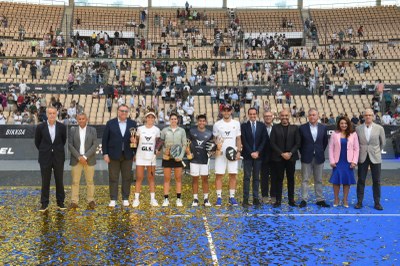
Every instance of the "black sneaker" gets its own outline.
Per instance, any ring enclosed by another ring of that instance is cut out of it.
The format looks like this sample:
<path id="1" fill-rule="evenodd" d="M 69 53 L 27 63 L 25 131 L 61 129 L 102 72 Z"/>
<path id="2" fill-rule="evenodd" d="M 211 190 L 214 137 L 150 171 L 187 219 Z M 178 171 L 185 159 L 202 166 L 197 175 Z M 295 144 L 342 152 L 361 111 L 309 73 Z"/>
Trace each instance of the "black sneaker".
<path id="1" fill-rule="evenodd" d="M 65 203 L 58 203 L 60 204 L 56 204 L 58 205 L 58 209 L 61 210 L 66 210 L 67 209 L 64 204 Z"/>
<path id="2" fill-rule="evenodd" d="M 307 202 L 304 200 L 303 199 L 300 203 L 299 207 L 302 208 L 306 207 L 307 206 Z"/>
<path id="3" fill-rule="evenodd" d="M 258 198 L 254 198 L 256 199 L 253 199 L 253 204 L 254 206 L 258 206 L 262 204 L 261 203 L 259 199 Z"/>
<path id="4" fill-rule="evenodd" d="M 48 205 L 46 205 L 42 204 L 39 210 L 39 212 L 46 212 L 48 209 Z"/>

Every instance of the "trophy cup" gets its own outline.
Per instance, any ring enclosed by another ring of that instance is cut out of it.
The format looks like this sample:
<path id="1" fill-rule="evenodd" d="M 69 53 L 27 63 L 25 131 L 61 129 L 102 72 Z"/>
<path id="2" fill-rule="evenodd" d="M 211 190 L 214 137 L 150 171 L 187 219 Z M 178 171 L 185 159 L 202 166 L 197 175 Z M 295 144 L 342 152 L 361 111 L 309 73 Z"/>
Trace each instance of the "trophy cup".
<path id="1" fill-rule="evenodd" d="M 224 140 L 222 136 L 218 136 L 217 138 L 216 136 L 216 147 L 217 145 L 216 152 L 216 156 L 218 156 L 222 155 L 222 148 Z"/>
<path id="2" fill-rule="evenodd" d="M 190 149 L 191 141 L 192 140 L 187 140 L 186 147 L 186 155 L 188 160 L 192 160 L 193 158 L 193 154 L 192 154 Z"/>
<path id="3" fill-rule="evenodd" d="M 171 142 L 165 142 L 165 147 L 163 155 L 163 159 L 166 160 L 170 160 L 170 151 L 172 144 Z"/>
<path id="4" fill-rule="evenodd" d="M 136 132 L 137 134 L 137 129 L 132 127 L 132 128 L 129 129 L 131 136 L 132 137 L 134 138 L 134 141 L 130 143 L 130 147 L 133 148 L 137 148 L 137 137 Z"/>

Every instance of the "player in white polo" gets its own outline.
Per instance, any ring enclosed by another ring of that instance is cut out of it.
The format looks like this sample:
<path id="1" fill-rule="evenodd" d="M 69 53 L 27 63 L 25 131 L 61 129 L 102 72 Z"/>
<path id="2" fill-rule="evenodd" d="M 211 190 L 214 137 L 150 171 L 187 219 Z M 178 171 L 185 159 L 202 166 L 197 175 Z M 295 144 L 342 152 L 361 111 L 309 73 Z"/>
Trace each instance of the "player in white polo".
<path id="1" fill-rule="evenodd" d="M 208 177 L 209 179 L 209 163 L 208 148 L 212 140 L 213 136 L 212 132 L 206 128 L 207 118 L 205 114 L 201 114 L 197 116 L 197 126 L 190 129 L 189 136 L 190 141 L 191 139 L 190 149 L 193 155 L 193 158 L 190 163 L 190 174 L 193 178 L 192 182 L 193 190 L 193 199 L 192 206 L 195 207 L 199 205 L 198 194 L 198 185 L 200 175 L 202 180 L 202 185 L 204 196 L 204 206 L 211 206 L 208 198 L 209 192 Z"/>
<path id="2" fill-rule="evenodd" d="M 155 113 L 152 111 L 150 111 L 145 114 L 145 125 L 141 126 L 137 129 L 137 137 L 138 145 L 136 155 L 136 175 L 135 196 L 134 200 L 132 204 L 133 207 L 138 207 L 140 203 L 139 196 L 141 191 L 141 187 L 144 176 L 144 171 L 147 167 L 147 175 L 149 184 L 150 192 L 150 206 L 159 206 L 157 201 L 155 198 L 155 170 L 156 162 L 155 149 L 156 141 L 160 136 L 160 129 L 154 125 L 156 117 Z"/>
<path id="3" fill-rule="evenodd" d="M 240 123 L 232 118 L 232 106 L 228 104 L 225 104 L 222 109 L 223 118 L 215 123 L 213 127 L 213 132 L 215 143 L 223 141 L 220 151 L 217 150 L 216 154 L 215 163 L 216 185 L 217 201 L 215 206 L 222 206 L 222 179 L 227 169 L 229 176 L 229 203 L 234 206 L 237 206 L 238 204 L 235 198 L 236 181 L 238 170 L 238 161 L 240 158 L 241 146 L 242 148 L 241 139 L 241 132 Z M 237 152 L 236 157 L 232 162 L 227 159 L 225 154 L 227 147 L 233 147 Z M 218 153 L 222 153 L 219 156 Z"/>

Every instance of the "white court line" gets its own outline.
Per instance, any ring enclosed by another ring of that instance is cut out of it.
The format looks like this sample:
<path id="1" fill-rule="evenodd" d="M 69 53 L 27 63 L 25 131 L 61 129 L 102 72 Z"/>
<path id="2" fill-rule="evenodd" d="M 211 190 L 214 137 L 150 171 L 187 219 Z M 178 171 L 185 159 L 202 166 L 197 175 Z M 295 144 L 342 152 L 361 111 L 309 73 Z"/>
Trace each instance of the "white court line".
<path id="1" fill-rule="evenodd" d="M 211 254 L 213 262 L 213 265 L 219 265 L 218 259 L 215 247 L 213 243 L 213 240 L 211 232 L 209 226 L 208 221 L 206 216 L 203 216 L 203 219 L 205 228 L 208 241 L 209 247 Z"/>
<path id="2" fill-rule="evenodd" d="M 339 214 L 314 214 L 310 213 L 304 214 L 282 214 L 278 213 L 274 214 L 272 213 L 264 214 L 260 213 L 262 214 L 244 214 L 243 217 L 400 217 L 400 214 L 343 214 L 337 213 Z M 236 215 L 224 214 L 218 214 L 215 216 L 220 217 L 232 217 Z"/>

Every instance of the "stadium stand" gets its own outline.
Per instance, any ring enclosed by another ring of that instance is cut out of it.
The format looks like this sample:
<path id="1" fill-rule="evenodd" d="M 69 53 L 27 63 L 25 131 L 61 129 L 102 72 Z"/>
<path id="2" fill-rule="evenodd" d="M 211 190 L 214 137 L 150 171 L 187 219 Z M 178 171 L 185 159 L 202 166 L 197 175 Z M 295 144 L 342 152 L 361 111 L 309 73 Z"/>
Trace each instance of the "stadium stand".
<path id="1" fill-rule="evenodd" d="M 11 91 L 4 96 L 9 104 L 4 110 L 9 124 L 13 124 L 21 85 L 59 85 L 72 90 L 76 87 L 83 89 L 96 87 L 96 93 L 78 94 L 66 92 L 43 95 L 47 105 L 58 101 L 61 107 L 67 110 L 71 103 L 80 106 L 87 113 L 91 124 L 103 124 L 111 117 L 116 116 L 116 106 L 122 102 L 133 105 L 131 116 L 140 120 L 144 109 L 148 106 L 157 104 L 159 110 L 164 107 L 165 112 L 185 103 L 186 96 L 181 100 L 163 100 L 160 93 L 162 87 L 176 88 L 178 95 L 184 93 L 179 90 L 187 84 L 195 88 L 191 91 L 195 113 L 206 113 L 210 124 L 214 123 L 219 117 L 219 93 L 224 100 L 237 90 L 241 104 L 235 119 L 243 120 L 247 109 L 254 105 L 255 99 L 248 102 L 244 101 L 246 89 L 260 92 L 263 88 L 268 88 L 268 93 L 257 93 L 261 118 L 263 109 L 277 112 L 283 108 L 291 108 L 295 114 L 292 122 L 298 124 L 307 121 L 301 111 L 315 106 L 326 115 L 336 117 L 342 113 L 359 116 L 365 108 L 374 107 L 374 95 L 358 95 L 361 84 L 376 89 L 377 79 L 388 85 L 400 85 L 400 62 L 392 59 L 400 59 L 400 51 L 393 40 L 400 39 L 395 29 L 399 28 L 399 10 L 396 6 L 318 10 L 310 10 L 309 14 L 317 30 L 316 47 L 310 47 L 309 39 L 301 40 L 302 45 L 292 45 L 290 33 L 303 35 L 304 26 L 302 13 L 298 10 L 191 9 L 189 14 L 183 9 L 151 8 L 144 20 L 141 14 L 145 11 L 138 8 L 75 7 L 70 28 L 79 32 L 79 36 L 69 36 L 59 33 L 64 7 L 58 6 L 31 5 L 0 2 L 1 16 L 7 18 L 8 27 L 0 26 L 0 33 L 4 37 L 0 49 L 5 56 L 14 58 L 1 60 L 0 84 L 6 84 Z M 217 88 L 217 101 L 213 102 L 209 94 L 195 94 L 200 87 Z M 108 100 L 97 90 L 113 87 L 112 108 L 108 113 Z M 350 26 L 354 29 L 352 39 L 346 33 L 342 44 L 331 36 L 345 30 Z M 292 91 L 291 103 L 284 98 L 280 104 L 276 91 Z M 40 109 L 43 101 L 29 99 L 38 106 L 37 112 L 31 120 L 40 120 Z M 337 92 L 348 85 L 358 92 L 347 95 Z M 20 40 L 20 25 L 24 25 L 25 41 Z M 363 36 L 358 37 L 357 28 L 362 25 L 364 29 Z M 115 31 L 125 33 L 119 36 L 120 42 L 115 41 Z M 334 90 L 334 95 L 328 95 L 328 90 Z M 378 105 L 377 114 L 383 115 Z M 105 32 L 109 34 L 109 38 L 104 37 Z M 71 74 L 73 82 L 69 84 Z M 139 104 L 146 105 L 138 109 Z M 319 74 L 317 81 L 313 78 Z"/>

